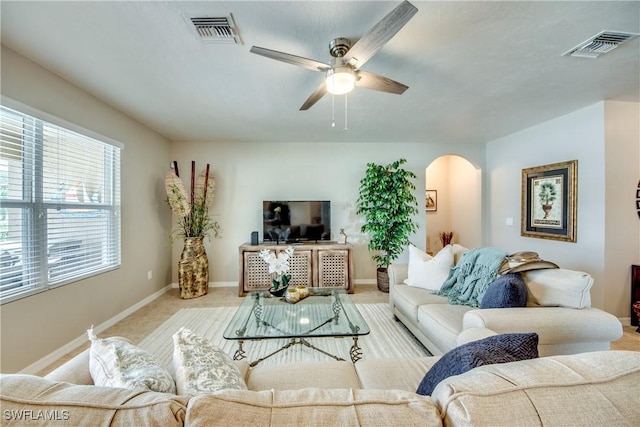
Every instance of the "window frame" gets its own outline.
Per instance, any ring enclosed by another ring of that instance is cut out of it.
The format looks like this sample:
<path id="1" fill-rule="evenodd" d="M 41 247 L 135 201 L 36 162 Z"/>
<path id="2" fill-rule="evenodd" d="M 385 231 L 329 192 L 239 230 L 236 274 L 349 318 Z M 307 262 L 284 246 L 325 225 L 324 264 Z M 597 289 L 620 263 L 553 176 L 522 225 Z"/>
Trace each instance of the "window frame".
<path id="1" fill-rule="evenodd" d="M 122 151 L 125 145 L 117 141 L 4 96 L 0 96 L 0 105 L 33 118 L 38 125 L 33 127 L 39 130 L 39 135 L 32 138 L 25 138 L 23 133 L 21 141 L 34 147 L 38 144 L 44 144 L 42 129 L 48 125 L 52 125 L 106 145 L 112 146 L 116 150 L 103 160 L 105 164 L 104 169 L 110 179 L 110 185 L 115 189 L 110 200 L 105 200 L 101 203 L 63 203 L 44 200 L 43 189 L 45 169 L 42 155 L 32 154 L 28 161 L 22 160 L 22 177 L 23 187 L 21 199 L 1 199 L 2 208 L 21 209 L 23 215 L 22 224 L 25 229 L 22 233 L 20 248 L 23 259 L 25 251 L 30 251 L 28 256 L 36 258 L 35 276 L 23 280 L 28 281 L 17 288 L 26 288 L 19 291 L 12 289 L 0 292 L 0 305 L 108 272 L 121 268 L 122 252 L 121 199 Z M 102 235 L 101 244 L 115 250 L 113 254 L 113 261 L 103 267 L 70 276 L 57 281 L 51 281 L 49 277 L 48 248 L 51 244 L 48 240 L 47 212 L 53 209 L 60 209 L 61 205 L 65 209 L 89 209 L 109 212 L 108 222 L 110 231 Z M 34 241 L 36 244 L 24 246 L 27 241 Z M 113 237 L 111 242 L 104 237 Z"/>

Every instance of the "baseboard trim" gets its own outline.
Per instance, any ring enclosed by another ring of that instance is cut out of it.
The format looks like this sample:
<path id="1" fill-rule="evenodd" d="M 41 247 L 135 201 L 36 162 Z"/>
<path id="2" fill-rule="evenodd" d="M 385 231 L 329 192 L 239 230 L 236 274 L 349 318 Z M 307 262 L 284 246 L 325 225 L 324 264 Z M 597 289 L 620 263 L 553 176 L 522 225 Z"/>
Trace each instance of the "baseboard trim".
<path id="1" fill-rule="evenodd" d="M 631 317 L 622 317 L 624 318 L 619 318 L 619 320 L 622 324 L 622 326 L 631 326 Z"/>
<path id="2" fill-rule="evenodd" d="M 355 285 L 361 284 L 364 285 L 373 285 L 377 284 L 377 279 L 355 279 L 354 281 Z"/>
<path id="3" fill-rule="evenodd" d="M 238 287 L 238 281 L 226 281 L 224 282 L 209 282 L 208 286 L 209 288 L 232 287 Z M 377 279 L 355 279 L 355 284 L 368 285 L 373 285 L 377 284 Z M 175 282 L 168 286 L 172 288 L 177 288 L 180 286 Z"/>
<path id="4" fill-rule="evenodd" d="M 229 282 L 209 282 L 208 285 L 209 288 L 232 287 L 237 287 L 239 282 L 235 281 L 231 281 Z M 170 286 L 173 288 L 177 288 L 179 287 L 178 283 L 173 282 Z"/>
<path id="5" fill-rule="evenodd" d="M 51 364 L 83 344 L 88 340 L 87 336 L 83 334 L 49 354 L 21 370 L 17 373 L 22 374 L 34 375 Z M 168 285 L 147 297 L 106 321 L 94 327 L 94 333 L 99 334 L 159 297 L 171 289 L 171 285 Z"/>

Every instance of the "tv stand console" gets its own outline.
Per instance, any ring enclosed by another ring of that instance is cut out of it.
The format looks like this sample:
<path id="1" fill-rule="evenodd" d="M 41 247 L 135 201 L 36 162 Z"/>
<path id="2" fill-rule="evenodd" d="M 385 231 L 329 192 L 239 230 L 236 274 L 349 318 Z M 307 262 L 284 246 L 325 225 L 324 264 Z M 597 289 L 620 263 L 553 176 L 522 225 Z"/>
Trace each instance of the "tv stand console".
<path id="1" fill-rule="evenodd" d="M 337 287 L 346 289 L 350 293 L 354 293 L 354 287 L 353 247 L 349 244 L 325 243 L 308 243 L 292 245 L 295 249 L 292 257 L 289 262 L 291 278 L 290 286 L 301 285 L 312 287 Z M 258 255 L 261 250 L 266 249 L 277 252 L 284 251 L 288 244 L 265 244 L 253 245 L 246 243 L 239 247 L 239 296 L 244 296 L 248 292 L 256 290 L 267 290 L 271 285 L 271 277 L 268 272 L 268 264 Z"/>

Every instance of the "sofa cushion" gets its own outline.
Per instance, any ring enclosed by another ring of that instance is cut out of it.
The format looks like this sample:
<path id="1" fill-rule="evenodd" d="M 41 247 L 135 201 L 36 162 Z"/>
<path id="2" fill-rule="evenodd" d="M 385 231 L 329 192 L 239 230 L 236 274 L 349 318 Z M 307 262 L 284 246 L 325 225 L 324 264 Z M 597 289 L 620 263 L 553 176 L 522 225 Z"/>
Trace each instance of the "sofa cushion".
<path id="1" fill-rule="evenodd" d="M 590 290 L 593 284 L 593 279 L 589 274 L 582 272 L 563 269 L 543 269 L 541 270 L 534 270 L 521 273 L 523 279 L 528 289 L 528 300 L 527 305 L 532 306 L 558 306 L 572 308 L 587 308 L 591 306 L 590 295 Z"/>
<path id="2" fill-rule="evenodd" d="M 417 321 L 417 315 L 418 307 L 427 304 L 438 304 L 447 305 L 447 298 L 430 292 L 424 289 L 409 286 L 407 285 L 401 284 L 391 287 L 390 288 L 390 300 L 394 306 L 408 317 L 414 321 Z"/>
<path id="3" fill-rule="evenodd" d="M 429 397 L 419 396 L 414 393 L 396 390 L 329 389 L 310 388 L 298 390 L 278 390 L 258 391 L 225 390 L 217 393 L 195 397 L 189 401 L 185 425 L 192 427 L 229 426 L 250 426 L 254 427 L 269 426 L 380 426 L 384 425 L 421 426 L 442 426 L 439 414 Z"/>
<path id="4" fill-rule="evenodd" d="M 360 388 L 361 384 L 352 363 L 344 361 L 330 361 L 326 362 L 291 363 L 276 365 L 257 366 L 250 369 L 247 381 L 247 386 L 249 390 L 292 389 L 299 389 L 312 387 L 327 388 Z"/>
<path id="5" fill-rule="evenodd" d="M 527 288 L 520 274 L 518 273 L 500 275 L 491 283 L 482 298 L 480 305 L 480 309 L 495 308 L 526 307 L 527 298 Z"/>
<path id="6" fill-rule="evenodd" d="M 175 394 L 176 390 L 175 383 L 170 373 L 159 361 L 154 355 L 128 342 L 115 337 L 102 339 L 97 337 L 90 328 L 87 332 L 91 344 L 89 354 L 89 368 L 94 384 L 99 386 L 116 387 L 147 390 Z"/>
<path id="7" fill-rule="evenodd" d="M 431 395 L 436 386 L 444 379 L 450 376 L 462 374 L 478 366 L 537 358 L 538 354 L 537 348 L 538 336 L 534 333 L 526 334 L 503 334 L 493 336 L 465 344 L 450 351 L 441 357 L 424 376 L 417 389 L 417 394 Z"/>
<path id="8" fill-rule="evenodd" d="M 424 373 L 430 369 L 439 357 L 415 357 L 391 359 L 364 359 L 353 365 L 357 373 L 363 388 L 368 389 L 372 389 L 389 390 L 394 389 L 415 392 Z"/>
<path id="9" fill-rule="evenodd" d="M 9 425 L 35 425 L 98 426 L 182 426 L 184 422 L 188 399 L 170 394 L 120 388 L 102 387 L 90 385 L 77 385 L 49 380 L 41 377 L 26 375 L 0 375 L 0 404 L 3 420 Z"/>
<path id="10" fill-rule="evenodd" d="M 605 351 L 584 353 L 568 356 L 555 356 L 510 363 L 482 366 L 461 375 L 445 379 L 436 388 L 431 397 L 442 413 L 445 425 L 506 426 L 515 424 L 537 426 L 549 425 L 562 426 L 627 426 L 640 425 L 640 411 L 638 407 L 638 385 L 640 381 L 640 352 L 624 351 Z"/>
<path id="11" fill-rule="evenodd" d="M 454 263 L 454 258 L 452 246 L 448 244 L 433 257 L 413 245 L 409 245 L 408 278 L 403 282 L 410 286 L 422 288 L 433 291 L 439 291 L 443 283 L 448 277 L 450 270 Z"/>
<path id="12" fill-rule="evenodd" d="M 225 353 L 205 338 L 183 327 L 173 335 L 174 347 L 173 360 L 177 390 L 178 394 L 192 396 L 204 393 L 214 392 L 223 389 L 246 389 L 244 377 L 232 359 Z"/>
<path id="13" fill-rule="evenodd" d="M 463 329 L 463 321 L 465 313 L 474 309 L 465 305 L 433 304 L 425 304 L 418 307 L 418 321 L 420 329 L 430 341 L 434 344 L 444 353 L 456 347 L 457 343 L 457 338 Z"/>

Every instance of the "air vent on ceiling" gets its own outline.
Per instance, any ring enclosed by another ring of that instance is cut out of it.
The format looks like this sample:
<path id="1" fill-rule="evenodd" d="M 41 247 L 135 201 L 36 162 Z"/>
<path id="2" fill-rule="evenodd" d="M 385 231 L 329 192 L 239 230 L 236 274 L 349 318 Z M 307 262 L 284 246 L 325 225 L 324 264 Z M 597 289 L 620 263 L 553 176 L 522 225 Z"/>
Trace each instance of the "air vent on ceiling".
<path id="1" fill-rule="evenodd" d="M 611 31 L 603 31 L 598 34 L 581 43 L 577 46 L 564 53 L 563 56 L 569 56 L 591 58 L 596 58 L 600 55 L 611 51 L 623 43 L 636 38 L 639 34 L 634 33 Z"/>
<path id="2" fill-rule="evenodd" d="M 231 15 L 226 16 L 203 16 L 191 17 L 189 18 L 195 29 L 199 38 L 204 42 L 215 43 L 240 44 L 240 39 Z"/>

